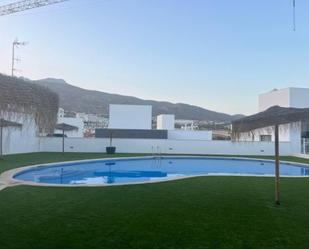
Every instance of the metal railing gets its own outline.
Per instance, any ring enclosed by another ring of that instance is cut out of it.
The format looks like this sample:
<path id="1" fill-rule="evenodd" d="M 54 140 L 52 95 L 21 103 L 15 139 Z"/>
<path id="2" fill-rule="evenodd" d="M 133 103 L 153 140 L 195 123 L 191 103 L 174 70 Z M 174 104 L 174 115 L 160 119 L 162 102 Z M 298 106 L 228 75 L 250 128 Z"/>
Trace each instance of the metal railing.
<path id="1" fill-rule="evenodd" d="M 151 162 L 151 167 L 154 168 L 160 168 L 162 164 L 162 151 L 160 146 L 152 146 L 152 154 L 153 160 Z"/>
<path id="2" fill-rule="evenodd" d="M 160 146 L 152 146 L 152 156 L 155 158 L 161 158 L 162 156 L 162 151 Z"/>

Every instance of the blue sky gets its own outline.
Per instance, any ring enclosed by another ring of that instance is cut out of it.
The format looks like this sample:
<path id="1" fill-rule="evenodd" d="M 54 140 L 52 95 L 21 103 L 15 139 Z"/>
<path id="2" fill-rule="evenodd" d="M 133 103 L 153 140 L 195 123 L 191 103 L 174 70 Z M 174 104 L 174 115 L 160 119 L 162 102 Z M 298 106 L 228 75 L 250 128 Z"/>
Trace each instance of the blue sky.
<path id="1" fill-rule="evenodd" d="M 17 66 L 22 70 L 18 75 L 36 79 L 48 77 L 63 78 L 69 83 L 85 88 L 109 92 L 136 96 L 142 98 L 194 104 L 213 110 L 230 113 L 240 113 L 249 114 L 257 111 L 257 95 L 275 88 L 292 86 L 309 87 L 309 1 L 297 0 L 297 32 L 292 32 L 292 0 L 123 0 L 71 0 L 64 3 L 7 16 L 0 17 L 0 72 L 10 74 L 11 52 L 11 43 L 16 37 L 30 43 L 16 52 L 21 59 Z M 1 5 L 14 0 L 0 0 Z"/>

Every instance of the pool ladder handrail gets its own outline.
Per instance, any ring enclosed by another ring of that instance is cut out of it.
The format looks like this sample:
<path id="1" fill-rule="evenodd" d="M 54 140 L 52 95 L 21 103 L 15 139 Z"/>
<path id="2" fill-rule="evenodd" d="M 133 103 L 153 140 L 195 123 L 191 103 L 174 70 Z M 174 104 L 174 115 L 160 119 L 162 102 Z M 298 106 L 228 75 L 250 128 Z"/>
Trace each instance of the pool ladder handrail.
<path id="1" fill-rule="evenodd" d="M 156 151 L 153 145 L 152 147 L 152 157 L 155 159 L 162 159 L 162 153 L 161 148 L 160 146 L 156 146 Z"/>

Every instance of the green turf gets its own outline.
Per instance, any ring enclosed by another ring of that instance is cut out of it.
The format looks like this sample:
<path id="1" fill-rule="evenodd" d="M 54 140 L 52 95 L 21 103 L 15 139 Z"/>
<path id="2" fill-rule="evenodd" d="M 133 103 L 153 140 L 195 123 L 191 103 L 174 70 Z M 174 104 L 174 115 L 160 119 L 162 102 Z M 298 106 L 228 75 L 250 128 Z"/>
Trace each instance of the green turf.
<path id="1" fill-rule="evenodd" d="M 199 177 L 165 183 L 125 186 L 90 188 L 55 188 L 20 186 L 0 191 L 0 248 L 7 249 L 15 248 L 20 249 L 95 249 L 108 248 L 112 249 L 141 248 L 204 248 L 235 248 L 239 249 L 268 248 L 288 249 L 309 248 L 309 179 L 301 178 L 282 178 L 282 204 L 279 208 L 274 205 L 274 184 L 272 178 L 252 177 Z M 61 160 L 72 160 L 102 157 L 102 154 L 75 154 L 41 153 L 6 157 L 0 163 L 0 168 L 11 168 L 25 165 Z M 308 160 L 289 158 L 283 160 L 298 160 L 308 163 Z"/>

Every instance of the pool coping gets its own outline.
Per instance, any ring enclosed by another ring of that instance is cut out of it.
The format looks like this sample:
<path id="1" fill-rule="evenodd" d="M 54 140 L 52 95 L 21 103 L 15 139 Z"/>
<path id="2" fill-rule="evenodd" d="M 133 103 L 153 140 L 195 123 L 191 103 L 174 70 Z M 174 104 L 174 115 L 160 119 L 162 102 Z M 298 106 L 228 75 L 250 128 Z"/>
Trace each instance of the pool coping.
<path id="1" fill-rule="evenodd" d="M 126 157 L 99 158 L 95 159 L 88 159 L 58 162 L 39 164 L 26 166 L 13 169 L 3 172 L 0 176 L 0 191 L 8 187 L 12 187 L 20 185 L 32 186 L 51 187 L 108 187 L 128 185 L 136 185 L 145 184 L 160 183 L 169 181 L 173 181 L 191 178 L 195 177 L 210 176 L 223 176 L 258 177 L 274 177 L 274 175 L 264 175 L 242 174 L 215 173 L 207 174 L 203 174 L 188 176 L 180 176 L 164 179 L 153 180 L 149 181 L 135 182 L 124 183 L 104 184 L 62 184 L 40 183 L 29 181 L 18 180 L 14 178 L 15 175 L 24 171 L 33 169 L 39 167 L 57 166 L 58 165 L 74 163 L 90 162 L 103 161 L 120 161 L 125 160 L 148 159 L 152 159 L 159 158 L 157 159 L 168 158 L 200 158 L 219 159 L 246 160 L 256 161 L 271 162 L 275 161 L 271 159 L 263 159 L 246 157 L 224 156 L 205 156 L 170 155 L 163 155 L 161 156 L 148 156 Z M 281 163 L 297 165 L 307 167 L 309 168 L 309 164 L 296 162 L 287 161 L 281 160 Z M 305 178 L 309 177 L 309 176 L 280 176 L 286 178 Z"/>

